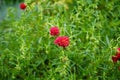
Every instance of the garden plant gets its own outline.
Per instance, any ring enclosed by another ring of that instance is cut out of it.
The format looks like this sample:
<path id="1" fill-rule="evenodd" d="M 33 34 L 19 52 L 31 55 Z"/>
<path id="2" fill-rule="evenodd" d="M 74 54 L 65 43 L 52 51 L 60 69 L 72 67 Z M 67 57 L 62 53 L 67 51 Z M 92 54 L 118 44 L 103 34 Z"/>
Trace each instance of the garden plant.
<path id="1" fill-rule="evenodd" d="M 0 80 L 120 80 L 120 22 L 120 0 L 0 0 Z"/>

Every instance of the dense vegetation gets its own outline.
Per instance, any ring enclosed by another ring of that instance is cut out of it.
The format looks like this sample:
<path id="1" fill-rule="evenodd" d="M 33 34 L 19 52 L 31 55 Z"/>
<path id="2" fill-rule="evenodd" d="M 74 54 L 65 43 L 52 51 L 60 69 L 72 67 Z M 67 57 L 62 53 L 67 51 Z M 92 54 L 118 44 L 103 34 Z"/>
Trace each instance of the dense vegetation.
<path id="1" fill-rule="evenodd" d="M 25 10 L 21 10 L 13 7 L 8 7 L 6 17 L 0 23 L 0 79 L 3 80 L 60 80 L 120 80 L 120 69 L 119 71 L 120 62 L 114 63 L 113 64 L 112 57 L 116 52 L 118 47 L 120 47 L 120 0 L 25 0 L 25 3 L 27 6 Z M 65 48 L 60 47 L 54 44 L 55 37 L 51 36 L 49 31 L 52 26 L 58 26 L 60 30 L 60 36 L 68 36 L 70 40 L 70 45 Z M 20 13 L 15 14 L 18 9 Z"/>

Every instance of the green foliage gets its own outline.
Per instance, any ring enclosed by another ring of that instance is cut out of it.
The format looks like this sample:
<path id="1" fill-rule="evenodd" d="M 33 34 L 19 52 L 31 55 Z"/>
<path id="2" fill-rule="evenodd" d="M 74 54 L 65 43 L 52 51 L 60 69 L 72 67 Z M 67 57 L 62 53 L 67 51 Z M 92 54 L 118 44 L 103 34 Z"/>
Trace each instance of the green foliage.
<path id="1" fill-rule="evenodd" d="M 60 80 L 62 79 L 65 80 L 119 80 L 120 76 L 118 68 L 120 65 L 120 63 L 114 64 L 110 58 L 115 54 L 117 47 L 120 47 L 120 19 L 120 0 L 34 0 L 26 0 L 27 6 L 26 10 L 22 11 L 20 19 L 16 19 L 13 12 L 17 9 L 9 8 L 7 17 L 0 24 L 0 79 L 3 80 Z M 69 36 L 70 40 L 70 45 L 65 49 L 64 49 L 53 44 L 55 38 L 50 36 L 49 31 L 50 27 L 54 25 L 60 27 L 61 35 L 65 35 Z"/>

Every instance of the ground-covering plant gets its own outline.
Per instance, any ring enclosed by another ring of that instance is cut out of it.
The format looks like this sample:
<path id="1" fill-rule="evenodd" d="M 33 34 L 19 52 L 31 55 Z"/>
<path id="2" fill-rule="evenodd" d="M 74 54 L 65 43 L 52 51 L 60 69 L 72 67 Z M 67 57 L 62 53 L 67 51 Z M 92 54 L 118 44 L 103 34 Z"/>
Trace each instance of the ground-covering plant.
<path id="1" fill-rule="evenodd" d="M 7 15 L 4 20 L 0 21 L 0 79 L 3 80 L 120 80 L 120 68 L 119 70 L 120 63 L 118 57 L 116 58 L 116 52 L 118 48 L 119 50 L 120 44 L 120 2 L 119 0 L 25 0 L 24 4 L 27 6 L 24 10 L 20 10 L 20 16 L 16 16 L 15 11 L 16 13 L 17 9 L 9 6 Z M 51 27 L 55 27 L 52 30 Z M 117 64 L 115 60 L 117 59 Z"/>

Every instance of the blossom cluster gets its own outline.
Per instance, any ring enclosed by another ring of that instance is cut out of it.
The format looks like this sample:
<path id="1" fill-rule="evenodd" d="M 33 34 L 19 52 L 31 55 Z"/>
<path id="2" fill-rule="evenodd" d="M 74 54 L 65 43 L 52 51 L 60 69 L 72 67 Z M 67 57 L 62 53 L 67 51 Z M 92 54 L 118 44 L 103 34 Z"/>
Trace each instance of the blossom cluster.
<path id="1" fill-rule="evenodd" d="M 54 44 L 55 44 L 64 48 L 68 46 L 70 42 L 69 39 L 69 37 L 67 36 L 59 36 L 60 32 L 59 28 L 56 26 L 54 26 L 50 28 L 50 35 L 56 37 L 58 37 L 54 40 Z"/>
<path id="2" fill-rule="evenodd" d="M 118 47 L 117 52 L 115 56 L 112 56 L 112 60 L 115 64 L 119 59 L 120 61 L 120 47 L 119 49 Z"/>
<path id="3" fill-rule="evenodd" d="M 69 39 L 69 37 L 67 36 L 59 36 L 60 32 L 59 28 L 56 26 L 54 26 L 50 28 L 50 35 L 56 37 L 58 37 L 54 40 L 54 44 L 55 44 L 64 48 L 68 46 L 70 42 Z M 25 5 L 27 4 L 21 3 L 20 5 L 20 9 L 25 10 L 27 6 Z"/>

